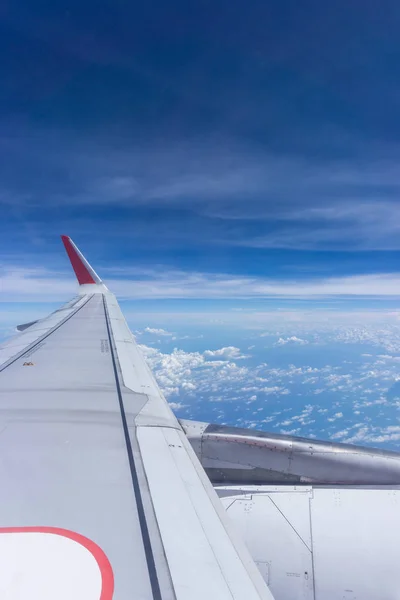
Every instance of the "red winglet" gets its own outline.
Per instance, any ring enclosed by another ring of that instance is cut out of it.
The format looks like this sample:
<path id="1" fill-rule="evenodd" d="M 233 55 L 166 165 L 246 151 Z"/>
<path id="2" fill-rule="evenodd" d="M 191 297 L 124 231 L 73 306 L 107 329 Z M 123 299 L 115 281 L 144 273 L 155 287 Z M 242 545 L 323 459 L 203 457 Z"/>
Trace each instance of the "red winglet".
<path id="1" fill-rule="evenodd" d="M 61 237 L 65 248 L 78 281 L 80 285 L 85 284 L 92 284 L 101 283 L 100 279 L 92 268 L 69 237 L 63 234 Z"/>

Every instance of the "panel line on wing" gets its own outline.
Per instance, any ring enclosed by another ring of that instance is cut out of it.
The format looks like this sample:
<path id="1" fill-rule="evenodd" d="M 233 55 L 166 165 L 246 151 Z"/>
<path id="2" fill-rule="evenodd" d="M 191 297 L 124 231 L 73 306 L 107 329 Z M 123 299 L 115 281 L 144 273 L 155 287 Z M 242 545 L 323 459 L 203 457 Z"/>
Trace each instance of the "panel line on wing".
<path id="1" fill-rule="evenodd" d="M 18 360 L 26 355 L 33 350 L 38 346 L 46 339 L 50 336 L 61 327 L 81 310 L 93 297 L 93 295 L 90 295 L 85 302 L 84 302 L 77 308 L 58 323 L 51 329 L 37 339 L 15 355 L 13 356 L 0 367 L 0 373 L 4 371 L 8 367 L 14 363 Z"/>
<path id="2" fill-rule="evenodd" d="M 308 551 L 312 552 L 311 548 L 303 538 L 293 524 L 287 517 L 274 501 L 270 495 L 269 499 L 280 514 L 295 533 L 301 541 L 304 544 Z"/>
<path id="3" fill-rule="evenodd" d="M 103 303 L 112 361 L 117 393 L 123 428 L 129 463 L 134 494 L 135 496 L 144 550 L 145 552 L 151 587 L 154 600 L 162 600 L 161 591 L 154 559 L 146 517 L 137 474 L 125 411 L 120 384 L 112 335 L 110 327 L 109 318 L 106 301 L 103 294 Z"/>

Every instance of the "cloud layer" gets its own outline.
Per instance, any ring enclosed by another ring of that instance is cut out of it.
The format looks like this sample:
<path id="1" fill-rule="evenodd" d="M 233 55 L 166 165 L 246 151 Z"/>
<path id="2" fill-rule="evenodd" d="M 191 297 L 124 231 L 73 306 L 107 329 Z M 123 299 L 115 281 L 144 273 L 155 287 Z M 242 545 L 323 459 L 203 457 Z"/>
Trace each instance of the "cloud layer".
<path id="1" fill-rule="evenodd" d="M 400 438 L 399 414 L 400 406 L 400 326 L 396 322 L 386 323 L 380 320 L 367 326 L 329 322 L 324 326 L 310 327 L 310 323 L 291 324 L 291 329 L 304 337 L 289 336 L 305 340 L 307 344 L 275 344 L 280 339 L 270 322 L 268 333 L 252 332 L 252 343 L 246 356 L 238 346 L 220 348 L 215 350 L 187 351 L 177 348 L 171 351 L 141 345 L 142 349 L 165 394 L 181 416 L 275 431 L 283 433 L 368 445 L 381 445 L 395 449 Z M 259 359 L 264 356 L 268 362 Z"/>
<path id="2" fill-rule="evenodd" d="M 208 299 L 288 297 L 294 298 L 310 297 L 357 296 L 370 296 L 381 297 L 400 296 L 400 275 L 396 273 L 390 274 L 378 274 L 308 279 L 304 277 L 300 280 L 233 275 L 229 274 L 155 269 L 125 269 L 116 267 L 115 271 L 131 278 L 105 278 L 107 285 L 118 297 L 126 299 L 187 298 L 201 298 Z M 71 277 L 43 268 L 26 268 L 19 266 L 3 265 L 0 269 L 0 300 L 6 301 L 63 300 L 76 290 Z"/>

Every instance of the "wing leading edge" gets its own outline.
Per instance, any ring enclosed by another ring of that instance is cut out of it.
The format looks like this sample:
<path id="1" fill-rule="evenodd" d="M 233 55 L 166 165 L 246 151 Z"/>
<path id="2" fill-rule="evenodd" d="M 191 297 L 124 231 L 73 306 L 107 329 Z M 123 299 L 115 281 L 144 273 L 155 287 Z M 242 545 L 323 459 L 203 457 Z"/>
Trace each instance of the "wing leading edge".
<path id="1" fill-rule="evenodd" d="M 104 553 L 112 568 L 114 587 L 112 592 L 108 570 L 107 587 L 102 586 L 102 569 L 97 579 L 90 570 L 81 570 L 73 597 L 123 600 L 130 598 L 202 600 L 206 597 L 224 599 L 272 599 L 271 595 L 242 541 L 236 536 L 221 504 L 182 429 L 160 391 L 128 327 L 115 298 L 70 239 L 63 235 L 63 241 L 80 285 L 79 296 L 48 317 L 32 325 L 0 348 L 0 444 L 2 455 L 0 470 L 4 492 L 1 504 L 1 528 L 25 529 L 30 541 L 23 544 L 26 551 L 35 546 L 33 554 L 40 568 L 35 571 L 31 597 L 45 599 L 41 578 L 50 577 L 44 566 L 48 563 L 47 546 L 33 537 L 32 528 L 42 528 L 42 535 L 50 535 L 48 530 L 67 531 L 90 541 Z M 67 555 L 60 550 L 61 565 Z M 61 587 L 57 595 L 64 597 Z"/>

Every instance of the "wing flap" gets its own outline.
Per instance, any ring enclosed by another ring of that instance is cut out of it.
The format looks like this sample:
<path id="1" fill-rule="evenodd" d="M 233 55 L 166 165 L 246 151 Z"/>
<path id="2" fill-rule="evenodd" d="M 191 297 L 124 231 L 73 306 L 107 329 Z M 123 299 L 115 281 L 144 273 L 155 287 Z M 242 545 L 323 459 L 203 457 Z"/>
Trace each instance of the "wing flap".
<path id="1" fill-rule="evenodd" d="M 151 427 L 138 427 L 137 436 L 157 520 L 160 530 L 177 600 L 204 600 L 204 598 L 217 598 L 223 600 L 241 599 L 254 600 L 262 598 L 268 599 L 272 598 L 246 549 L 239 544 L 232 543 L 233 534 L 222 510 L 214 501 L 214 491 L 206 477 L 202 478 L 196 468 L 197 459 L 188 444 L 183 432 L 171 428 Z"/>

